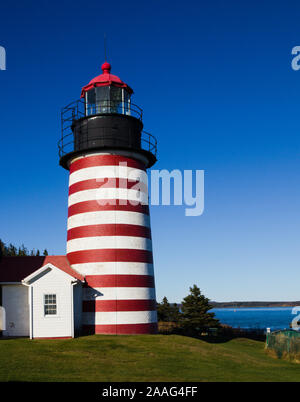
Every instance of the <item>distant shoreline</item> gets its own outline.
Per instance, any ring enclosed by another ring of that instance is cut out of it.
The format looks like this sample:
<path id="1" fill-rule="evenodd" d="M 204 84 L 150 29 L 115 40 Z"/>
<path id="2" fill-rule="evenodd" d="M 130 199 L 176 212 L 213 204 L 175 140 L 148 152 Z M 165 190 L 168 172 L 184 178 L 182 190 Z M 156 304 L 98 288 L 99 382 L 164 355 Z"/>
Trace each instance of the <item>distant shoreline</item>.
<path id="1" fill-rule="evenodd" d="M 210 303 L 213 308 L 239 308 L 254 307 L 252 308 L 259 307 L 291 307 L 300 306 L 300 301 L 296 301 L 288 302 L 289 301 L 274 302 L 270 301 L 270 302 L 257 301 L 241 302 L 237 301 L 231 302 L 217 302 L 211 301 Z"/>

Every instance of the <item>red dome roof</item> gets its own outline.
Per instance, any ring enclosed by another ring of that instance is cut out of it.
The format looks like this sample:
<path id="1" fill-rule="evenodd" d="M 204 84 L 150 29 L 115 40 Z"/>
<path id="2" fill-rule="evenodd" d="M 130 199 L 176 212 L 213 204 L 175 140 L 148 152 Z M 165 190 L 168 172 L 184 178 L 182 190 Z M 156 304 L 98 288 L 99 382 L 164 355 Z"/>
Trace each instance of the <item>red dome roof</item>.
<path id="1" fill-rule="evenodd" d="M 117 76 L 110 74 L 111 69 L 111 65 L 107 62 L 104 62 L 101 67 L 103 72 L 102 74 L 92 79 L 87 85 L 83 87 L 81 93 L 81 97 L 84 97 L 86 92 L 93 88 L 93 87 L 108 86 L 114 86 L 124 88 L 131 94 L 133 93 L 133 90 Z"/>

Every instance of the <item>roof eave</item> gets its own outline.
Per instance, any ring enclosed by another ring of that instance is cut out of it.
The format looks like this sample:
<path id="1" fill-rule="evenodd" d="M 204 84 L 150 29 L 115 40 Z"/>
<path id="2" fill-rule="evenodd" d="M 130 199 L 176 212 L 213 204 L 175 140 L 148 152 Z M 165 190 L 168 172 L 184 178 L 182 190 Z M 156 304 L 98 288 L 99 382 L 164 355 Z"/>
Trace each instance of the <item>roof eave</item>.
<path id="1" fill-rule="evenodd" d="M 126 84 L 124 83 L 119 83 L 112 81 L 107 81 L 105 82 L 97 82 L 90 84 L 87 85 L 82 88 L 81 94 L 81 98 L 83 98 L 86 92 L 87 92 L 93 88 L 100 87 L 109 86 L 113 86 L 126 89 L 126 90 L 131 96 L 134 92 L 133 89 Z"/>

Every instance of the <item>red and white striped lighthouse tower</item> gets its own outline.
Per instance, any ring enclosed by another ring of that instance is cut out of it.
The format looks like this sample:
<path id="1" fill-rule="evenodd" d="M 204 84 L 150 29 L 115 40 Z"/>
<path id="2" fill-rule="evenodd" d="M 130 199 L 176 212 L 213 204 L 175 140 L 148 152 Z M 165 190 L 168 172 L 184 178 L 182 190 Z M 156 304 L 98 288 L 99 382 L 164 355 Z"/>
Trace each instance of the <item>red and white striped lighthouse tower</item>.
<path id="1" fill-rule="evenodd" d="M 69 183 L 67 257 L 72 267 L 86 278 L 82 296 L 82 333 L 115 334 L 149 334 L 157 332 L 156 303 L 147 186 L 147 175 L 146 170 L 156 162 L 156 139 L 143 131 L 142 110 L 131 102 L 132 89 L 117 77 L 110 73 L 111 67 L 106 61 L 102 66 L 103 73 L 92 80 L 82 90 L 80 100 L 72 103 L 62 110 L 62 138 L 59 143 L 60 157 L 60 165 L 70 171 Z"/>

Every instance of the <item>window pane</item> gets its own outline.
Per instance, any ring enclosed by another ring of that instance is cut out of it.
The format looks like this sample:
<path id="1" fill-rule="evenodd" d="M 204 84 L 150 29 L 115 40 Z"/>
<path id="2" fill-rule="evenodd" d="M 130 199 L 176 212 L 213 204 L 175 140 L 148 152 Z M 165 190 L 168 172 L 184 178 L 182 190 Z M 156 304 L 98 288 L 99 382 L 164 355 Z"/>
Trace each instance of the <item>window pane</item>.
<path id="1" fill-rule="evenodd" d="M 96 100 L 95 94 L 95 90 L 94 88 L 90 90 L 87 93 L 87 103 L 90 104 L 95 104 L 95 98 Z"/>
<path id="2" fill-rule="evenodd" d="M 44 295 L 44 314 L 47 315 L 56 315 L 57 313 L 56 298 L 56 294 L 46 294 L 48 295 Z"/>

